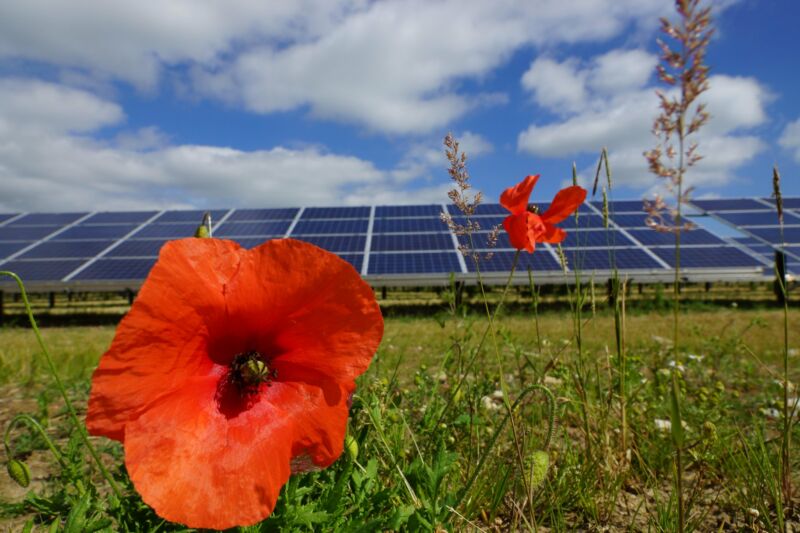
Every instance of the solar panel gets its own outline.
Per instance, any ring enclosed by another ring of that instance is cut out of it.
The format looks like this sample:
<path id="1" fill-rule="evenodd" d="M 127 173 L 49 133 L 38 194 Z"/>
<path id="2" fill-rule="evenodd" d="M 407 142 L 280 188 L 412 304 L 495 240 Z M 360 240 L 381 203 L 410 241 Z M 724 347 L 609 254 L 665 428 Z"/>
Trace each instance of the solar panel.
<path id="1" fill-rule="evenodd" d="M 643 213 L 639 213 L 635 214 L 631 213 L 629 214 L 611 214 L 610 220 L 622 228 L 643 229 L 649 229 L 646 224 L 647 214 Z M 671 217 L 665 221 L 668 222 L 672 222 Z"/>
<path id="2" fill-rule="evenodd" d="M 231 236 L 255 236 L 283 234 L 287 231 L 291 222 L 287 220 L 285 221 L 270 221 L 248 222 L 231 222 L 227 221 L 223 223 L 218 227 L 214 229 L 213 236 L 223 238 Z"/>
<path id="3" fill-rule="evenodd" d="M 301 216 L 301 219 L 294 228 L 291 235 L 340 234 L 366 233 L 368 226 L 368 219 L 318 220 L 303 220 Z"/>
<path id="4" fill-rule="evenodd" d="M 21 227 L 11 226 L 0 227 L 0 241 L 32 241 L 41 239 L 53 233 L 61 228 L 61 226 L 25 226 Z"/>
<path id="5" fill-rule="evenodd" d="M 137 239 L 135 240 L 127 240 L 121 243 L 106 254 L 109 257 L 156 257 L 164 243 L 168 241 L 164 239 L 157 239 L 141 240 Z"/>
<path id="6" fill-rule="evenodd" d="M 740 226 L 771 226 L 778 225 L 779 221 L 777 212 L 773 210 L 759 212 L 729 212 L 715 214 L 719 217 L 733 224 Z M 784 212 L 784 224 L 788 225 L 795 224 L 800 224 L 800 217 L 797 217 L 788 212 Z"/>
<path id="7" fill-rule="evenodd" d="M 20 259 L 66 258 L 92 258 L 114 242 L 109 240 L 71 241 L 65 241 L 55 240 L 42 242 L 21 255 Z"/>
<path id="8" fill-rule="evenodd" d="M 2 265 L 2 269 L 14 272 L 21 278 L 23 282 L 34 281 L 59 281 L 87 261 L 83 260 L 19 260 L 15 259 Z M 10 278 L 0 278 L 0 283 L 8 283 Z"/>
<path id="9" fill-rule="evenodd" d="M 30 242 L 0 242 L 0 261 L 9 256 L 30 245 Z"/>
<path id="10" fill-rule="evenodd" d="M 2 213 L 4 214 L 0 214 L 0 223 L 2 223 L 17 215 L 8 213 Z"/>
<path id="11" fill-rule="evenodd" d="M 610 271 L 615 265 L 618 270 L 664 269 L 657 261 L 641 249 L 629 248 L 622 248 L 614 250 L 592 249 L 573 249 L 564 251 L 567 261 L 567 266 L 572 270 L 578 270 L 582 272 L 601 270 Z"/>
<path id="12" fill-rule="evenodd" d="M 511 244 L 507 233 L 501 231 L 497 236 L 497 240 L 494 246 L 490 247 L 488 242 L 489 232 L 477 232 L 472 234 L 472 247 L 477 250 L 504 249 L 510 249 L 514 248 Z M 465 235 L 457 237 L 460 244 L 469 248 L 470 248 L 470 242 L 468 236 Z"/>
<path id="13" fill-rule="evenodd" d="M 138 259 L 113 259 L 101 258 L 96 261 L 77 274 L 73 279 L 78 280 L 140 280 L 145 278 L 154 264 L 155 264 L 156 258 Z"/>
<path id="14" fill-rule="evenodd" d="M 369 274 L 421 274 L 461 272 L 457 252 L 435 252 L 433 253 L 374 253 L 370 255 Z"/>
<path id="15" fill-rule="evenodd" d="M 268 240 L 279 239 L 283 237 L 282 235 L 274 235 L 270 236 L 256 237 L 232 237 L 228 240 L 236 241 L 242 247 L 247 249 L 251 249 L 264 243 L 268 241 Z"/>
<path id="16" fill-rule="evenodd" d="M 363 254 L 359 254 L 339 253 L 338 256 L 349 263 L 360 273 L 362 268 L 363 260 Z"/>
<path id="17" fill-rule="evenodd" d="M 230 221 L 279 220 L 292 220 L 300 209 L 294 208 L 283 208 L 281 209 L 239 209 L 233 212 L 227 220 Z"/>
<path id="18" fill-rule="evenodd" d="M 142 223 L 147 221 L 157 213 L 156 211 L 126 211 L 124 212 L 100 212 L 93 215 L 84 221 L 82 224 L 105 224 L 128 223 Z"/>
<path id="19" fill-rule="evenodd" d="M 609 202 L 609 209 L 610 213 L 639 213 L 643 212 L 644 206 L 643 200 L 618 200 Z M 593 201 L 592 204 L 600 210 L 603 210 L 603 201 Z"/>
<path id="20" fill-rule="evenodd" d="M 526 272 L 529 268 L 534 272 L 561 270 L 560 264 L 546 248 L 540 245 L 532 255 L 526 252 L 520 253 L 516 268 L 516 272 Z M 516 252 L 506 251 L 497 251 L 492 254 L 491 258 L 480 261 L 480 269 L 484 272 L 496 272 L 509 271 L 512 265 Z M 476 272 L 475 261 L 468 257 L 464 259 L 467 267 L 470 272 Z"/>
<path id="21" fill-rule="evenodd" d="M 727 246 L 716 246 L 712 248 L 703 247 L 697 248 L 680 248 L 680 260 L 681 268 L 714 268 L 747 267 L 757 267 L 764 266 L 756 259 L 735 247 Z M 675 264 L 675 249 L 657 248 L 652 251 L 673 268 Z"/>
<path id="22" fill-rule="evenodd" d="M 338 236 L 324 235 L 322 236 L 301 236 L 296 238 L 303 241 L 308 242 L 326 250 L 333 252 L 363 252 L 365 247 L 366 239 L 366 235 L 346 236 Z"/>
<path id="23" fill-rule="evenodd" d="M 563 248 L 584 247 L 608 247 L 633 246 L 636 244 L 632 241 L 621 232 L 617 230 L 610 229 L 609 231 L 572 231 L 568 232 L 566 238 L 561 244 Z"/>
<path id="24" fill-rule="evenodd" d="M 754 235 L 771 243 L 778 244 L 784 243 L 791 244 L 800 244 L 800 227 L 784 227 L 781 236 L 781 231 L 779 227 L 774 227 L 770 228 L 752 228 L 747 230 Z"/>
<path id="25" fill-rule="evenodd" d="M 766 206 L 762 203 L 753 199 L 700 199 L 696 200 L 691 200 L 691 204 L 707 211 L 726 211 L 749 210 L 763 210 Z"/>
<path id="26" fill-rule="evenodd" d="M 379 218 L 374 220 L 373 233 L 396 233 L 419 232 L 449 232 L 448 227 L 443 221 L 438 218 Z"/>
<path id="27" fill-rule="evenodd" d="M 573 215 L 563 221 L 556 224 L 557 226 L 568 230 L 571 229 L 600 229 L 604 228 L 604 221 L 602 216 L 586 213 L 579 216 L 577 221 Z"/>
<path id="28" fill-rule="evenodd" d="M 783 197 L 782 199 L 783 209 L 800 209 L 800 197 Z M 765 201 L 775 206 L 775 200 L 772 198 L 764 198 Z"/>
<path id="29" fill-rule="evenodd" d="M 478 216 L 470 218 L 471 222 L 478 225 L 483 230 L 490 230 L 495 226 L 502 226 L 503 220 L 507 217 L 503 216 Z M 467 218 L 460 216 L 453 216 L 453 221 L 457 224 L 464 226 L 467 224 Z"/>
<path id="30" fill-rule="evenodd" d="M 208 211 L 212 218 L 212 222 L 216 221 L 223 217 L 229 210 L 224 209 L 216 209 L 212 210 L 183 210 L 167 211 L 158 217 L 154 222 L 158 223 L 177 222 L 193 222 L 195 229 L 201 222 L 205 212 Z M 190 235 L 194 233 L 193 230 Z"/>
<path id="31" fill-rule="evenodd" d="M 475 215 L 502 215 L 507 216 L 510 212 L 499 204 L 481 204 L 476 207 Z M 456 216 L 463 216 L 463 214 L 454 204 L 448 204 L 447 208 L 450 214 Z"/>
<path id="32" fill-rule="evenodd" d="M 370 208 L 365 206 L 363 207 L 312 207 L 306 208 L 301 216 L 301 220 L 312 219 L 329 219 L 370 217 Z"/>
<path id="33" fill-rule="evenodd" d="M 412 205 L 380 206 L 376 207 L 375 216 L 379 218 L 384 217 L 439 217 L 443 210 L 442 205 Z"/>
<path id="34" fill-rule="evenodd" d="M 676 241 L 675 234 L 668 232 L 659 232 L 649 229 L 642 230 L 628 230 L 628 233 L 635 239 L 647 246 L 674 246 Z M 697 228 L 695 229 L 681 232 L 680 241 L 682 245 L 703 245 L 724 244 L 723 240 L 704 229 Z"/>
<path id="35" fill-rule="evenodd" d="M 131 224 L 99 225 L 88 225 L 80 224 L 69 228 L 57 236 L 58 240 L 76 240 L 120 238 L 129 233 L 138 226 Z"/>
<path id="36" fill-rule="evenodd" d="M 149 238 L 154 237 L 159 238 L 163 237 L 174 238 L 183 238 L 193 236 L 200 222 L 193 223 L 174 223 L 170 224 L 150 223 L 135 234 L 135 238 Z"/>
<path id="37" fill-rule="evenodd" d="M 449 234 L 443 233 L 408 233 L 406 234 L 384 234 L 374 235 L 372 241 L 371 250 L 376 251 L 406 251 L 429 250 L 452 250 L 454 246 L 452 238 Z"/>
<path id="38" fill-rule="evenodd" d="M 54 225 L 61 226 L 71 223 L 88 214 L 89 213 L 31 213 L 9 223 L 8 226 L 39 225 Z"/>

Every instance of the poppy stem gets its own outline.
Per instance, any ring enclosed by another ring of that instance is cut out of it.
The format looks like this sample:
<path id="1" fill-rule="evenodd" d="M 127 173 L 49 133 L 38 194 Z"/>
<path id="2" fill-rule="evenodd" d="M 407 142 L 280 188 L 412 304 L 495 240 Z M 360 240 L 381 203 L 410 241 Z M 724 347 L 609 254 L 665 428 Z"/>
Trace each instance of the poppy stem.
<path id="1" fill-rule="evenodd" d="M 25 414 L 18 414 L 7 424 L 3 442 L 7 456 L 9 460 L 13 459 L 11 451 L 10 435 L 13 428 L 18 422 L 24 422 L 30 427 L 34 429 L 42 437 L 56 459 L 62 467 L 66 466 L 61 454 L 38 421 L 29 415 Z"/>
<path id="2" fill-rule="evenodd" d="M 121 499 L 123 496 L 122 492 L 114 480 L 110 473 L 103 464 L 96 450 L 90 441 L 86 432 L 77 415 L 72 403 L 67 394 L 64 385 L 59 377 L 54 364 L 44 341 L 33 314 L 31 306 L 23 283 L 19 276 L 12 272 L 8 271 L 0 271 L 0 276 L 8 276 L 15 280 L 19 288 L 21 297 L 23 301 L 29 321 L 33 330 L 38 343 L 41 349 L 48 367 L 64 400 L 71 419 L 75 427 L 101 472 L 103 476 L 109 484 L 117 497 Z"/>

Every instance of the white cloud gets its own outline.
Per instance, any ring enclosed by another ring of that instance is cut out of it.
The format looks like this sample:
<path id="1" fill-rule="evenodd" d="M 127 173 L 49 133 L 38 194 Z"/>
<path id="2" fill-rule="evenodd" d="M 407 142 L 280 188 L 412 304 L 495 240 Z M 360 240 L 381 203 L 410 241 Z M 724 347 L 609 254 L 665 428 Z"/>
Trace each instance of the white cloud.
<path id="1" fill-rule="evenodd" d="M 525 89 L 532 92 L 535 100 L 539 105 L 557 112 L 580 110 L 584 107 L 588 96 L 586 86 L 586 73 L 578 71 L 578 60 L 571 60 L 559 63 L 549 58 L 541 57 L 536 59 L 522 77 L 522 84 Z"/>
<path id="2" fill-rule="evenodd" d="M 609 147 L 611 163 L 617 183 L 639 188 L 647 187 L 656 180 L 648 171 L 643 152 L 653 147 L 656 141 L 651 132 L 653 121 L 659 112 L 659 104 L 653 87 L 644 87 L 650 77 L 646 69 L 652 68 L 656 60 L 653 56 L 637 50 L 612 51 L 579 66 L 576 60 L 568 59 L 560 64 L 572 69 L 574 79 L 585 81 L 586 97 L 565 118 L 542 124 L 533 124 L 518 135 L 518 149 L 542 157 L 576 157 L 587 154 L 598 154 L 602 147 Z M 736 169 L 753 158 L 766 147 L 764 143 L 751 133 L 751 129 L 766 122 L 765 105 L 773 98 L 768 90 L 751 78 L 716 75 L 709 79 L 710 89 L 699 98 L 706 103 L 712 118 L 694 138 L 700 143 L 699 152 L 705 157 L 691 171 L 688 180 L 695 185 L 719 186 L 734 180 Z M 539 104 L 548 107 L 548 101 L 537 97 Z M 587 169 L 586 174 L 593 174 L 594 169 Z"/>
<path id="3" fill-rule="evenodd" d="M 248 151 L 212 146 L 188 145 L 170 146 L 165 136 L 157 129 L 147 128 L 118 136 L 113 143 L 95 141 L 85 135 L 93 129 L 121 123 L 124 116 L 117 106 L 84 92 L 38 81 L 18 79 L 0 86 L 0 211 L 52 211 L 180 207 L 320 205 L 355 203 L 426 201 L 446 202 L 446 179 L 438 186 L 408 184 L 420 174 L 408 176 L 405 185 L 395 178 L 392 171 L 379 169 L 373 163 L 352 156 L 330 153 L 319 147 L 284 148 Z M 46 123 L 54 101 L 68 103 Z"/>
<path id="4" fill-rule="evenodd" d="M 779 144 L 784 148 L 791 151 L 796 161 L 800 163 L 800 118 L 786 125 L 779 139 Z"/>
<path id="5" fill-rule="evenodd" d="M 209 2 L 141 0 L 135 3 L 38 0 L 0 3 L 0 58 L 35 60 L 69 72 L 61 77 L 88 85 L 86 78 L 125 80 L 145 90 L 156 90 L 166 69 L 177 78 L 189 73 L 183 84 L 184 90 L 215 97 L 260 113 L 300 109 L 318 117 L 357 124 L 376 131 L 395 133 L 428 132 L 442 127 L 479 105 L 489 105 L 503 95 L 466 93 L 459 85 L 466 80 L 481 81 L 522 47 L 550 48 L 559 44 L 600 41 L 644 27 L 651 29 L 658 16 L 668 14 L 671 6 L 661 0 L 545 0 L 517 1 L 445 0 L 434 2 L 423 0 L 370 2 L 366 0 L 305 0 L 294 2 L 256 2 L 244 0 Z"/>

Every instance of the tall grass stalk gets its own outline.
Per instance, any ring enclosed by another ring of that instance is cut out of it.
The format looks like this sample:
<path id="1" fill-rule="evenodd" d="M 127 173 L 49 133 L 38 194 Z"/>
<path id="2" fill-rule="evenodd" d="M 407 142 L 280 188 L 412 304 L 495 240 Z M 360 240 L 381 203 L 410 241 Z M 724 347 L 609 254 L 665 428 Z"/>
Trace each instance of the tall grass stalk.
<path id="1" fill-rule="evenodd" d="M 776 275 L 778 288 L 783 306 L 783 377 L 782 381 L 783 389 L 783 404 L 782 409 L 783 421 L 781 433 L 781 482 L 783 501 L 783 507 L 790 506 L 792 495 L 791 464 L 791 457 L 790 453 L 792 425 L 797 406 L 797 401 L 790 410 L 789 403 L 789 353 L 788 294 L 785 275 L 785 254 L 783 269 L 778 269 L 776 263 Z M 780 174 L 778 168 L 773 166 L 773 196 L 775 200 L 779 224 L 781 246 L 780 253 L 785 253 L 783 202 L 780 184 Z"/>
<path id="2" fill-rule="evenodd" d="M 670 210 L 673 220 L 666 222 L 662 213 L 667 206 L 659 196 L 653 203 L 645 202 L 645 209 L 649 212 L 648 225 L 659 231 L 673 232 L 675 236 L 675 255 L 673 297 L 673 344 L 674 364 L 671 375 L 670 409 L 671 417 L 671 434 L 675 457 L 675 487 L 678 512 L 678 530 L 683 533 L 686 522 L 683 489 L 683 437 L 680 383 L 680 335 L 679 316 L 680 312 L 681 232 L 692 228 L 682 218 L 682 205 L 688 202 L 692 188 L 685 185 L 686 172 L 702 158 L 697 152 L 697 144 L 689 141 L 689 137 L 700 129 L 710 117 L 703 103 L 696 104 L 697 97 L 708 89 L 708 68 L 704 63 L 706 50 L 712 34 L 710 8 L 700 8 L 700 0 L 676 0 L 678 21 L 674 23 L 666 19 L 661 19 L 661 31 L 678 46 L 674 48 L 659 40 L 662 55 L 657 70 L 660 80 L 675 90 L 668 92 L 657 92 L 660 102 L 661 112 L 654 121 L 653 132 L 659 139 L 659 146 L 644 153 L 652 173 L 664 179 L 668 190 L 675 194 L 675 206 Z M 677 148 L 674 141 L 677 137 Z"/>

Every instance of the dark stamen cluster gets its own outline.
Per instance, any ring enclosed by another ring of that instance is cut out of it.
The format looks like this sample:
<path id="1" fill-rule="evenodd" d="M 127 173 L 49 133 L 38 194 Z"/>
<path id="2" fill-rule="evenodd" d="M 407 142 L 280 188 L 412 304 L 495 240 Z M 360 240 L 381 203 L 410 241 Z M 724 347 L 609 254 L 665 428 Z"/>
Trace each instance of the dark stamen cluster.
<path id="1" fill-rule="evenodd" d="M 537 205 L 530 203 L 532 204 L 528 204 L 527 209 L 530 212 L 534 214 L 539 214 L 539 209 Z"/>
<path id="2" fill-rule="evenodd" d="M 269 386 L 272 380 L 277 379 L 277 370 L 270 368 L 263 355 L 256 351 L 251 350 L 236 355 L 231 363 L 228 378 L 229 383 L 234 386 L 242 396 L 250 395 L 256 393 L 261 383 L 265 383 Z"/>

